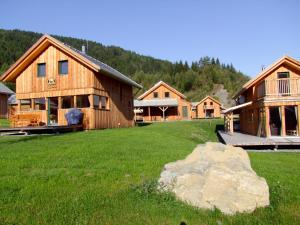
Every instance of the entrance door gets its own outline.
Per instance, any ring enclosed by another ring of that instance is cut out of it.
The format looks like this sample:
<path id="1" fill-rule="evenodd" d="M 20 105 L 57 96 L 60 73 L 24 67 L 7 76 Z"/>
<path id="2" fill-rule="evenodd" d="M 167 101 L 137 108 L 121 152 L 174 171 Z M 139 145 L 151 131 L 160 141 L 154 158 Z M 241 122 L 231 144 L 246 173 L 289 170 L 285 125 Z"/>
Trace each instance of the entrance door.
<path id="1" fill-rule="evenodd" d="M 281 134 L 281 115 L 280 108 L 278 107 L 270 107 L 269 111 L 270 117 L 269 123 L 271 135 L 274 136 L 280 136 Z"/>
<path id="2" fill-rule="evenodd" d="M 187 106 L 182 106 L 182 117 L 185 119 L 189 118 L 188 117 L 188 110 Z"/>
<path id="3" fill-rule="evenodd" d="M 213 118 L 214 114 L 214 110 L 212 109 L 207 109 L 206 112 L 206 118 Z"/>
<path id="4" fill-rule="evenodd" d="M 286 135 L 292 136 L 296 136 L 297 134 L 297 115 L 297 106 L 285 106 L 285 121 Z"/>
<path id="5" fill-rule="evenodd" d="M 50 97 L 52 98 L 48 98 L 48 125 L 58 125 L 58 97 Z"/>

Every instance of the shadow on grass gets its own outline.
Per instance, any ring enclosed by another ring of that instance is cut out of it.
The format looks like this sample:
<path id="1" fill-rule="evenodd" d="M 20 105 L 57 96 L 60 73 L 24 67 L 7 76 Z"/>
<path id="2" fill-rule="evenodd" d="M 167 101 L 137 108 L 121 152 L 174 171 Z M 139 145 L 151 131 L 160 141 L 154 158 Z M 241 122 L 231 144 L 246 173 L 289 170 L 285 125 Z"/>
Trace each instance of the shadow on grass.
<path id="1" fill-rule="evenodd" d="M 135 125 L 135 126 L 140 127 L 151 125 L 153 123 L 147 122 L 137 122 Z"/>

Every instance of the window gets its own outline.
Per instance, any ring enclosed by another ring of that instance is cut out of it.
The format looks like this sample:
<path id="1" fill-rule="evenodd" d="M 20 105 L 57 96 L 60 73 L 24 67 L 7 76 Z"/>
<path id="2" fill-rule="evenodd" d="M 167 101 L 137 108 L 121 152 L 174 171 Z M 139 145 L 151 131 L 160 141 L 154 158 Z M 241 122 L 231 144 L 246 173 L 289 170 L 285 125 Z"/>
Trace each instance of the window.
<path id="1" fill-rule="evenodd" d="M 38 63 L 37 66 L 37 76 L 40 77 L 45 77 L 46 75 L 46 63 Z"/>
<path id="2" fill-rule="evenodd" d="M 170 97 L 170 93 L 169 92 L 165 92 L 165 98 L 169 98 Z"/>
<path id="3" fill-rule="evenodd" d="M 90 107 L 90 103 L 88 97 L 88 95 L 80 95 L 78 96 L 77 97 L 77 107 L 80 108 L 88 108 Z"/>
<path id="4" fill-rule="evenodd" d="M 210 102 L 210 105 L 213 105 L 213 102 Z"/>
<path id="5" fill-rule="evenodd" d="M 158 92 L 154 92 L 153 94 L 153 98 L 158 98 Z"/>
<path id="6" fill-rule="evenodd" d="M 207 105 L 206 101 L 205 103 L 204 101 L 204 105 Z"/>
<path id="7" fill-rule="evenodd" d="M 21 109 L 19 110 L 24 111 L 30 111 L 31 107 L 31 99 L 23 99 L 21 100 L 20 101 L 21 105 Z"/>
<path id="8" fill-rule="evenodd" d="M 45 98 L 37 98 L 35 99 L 34 100 L 34 109 L 37 110 L 46 110 L 46 102 Z"/>
<path id="9" fill-rule="evenodd" d="M 58 65 L 59 74 L 63 75 L 68 74 L 68 61 L 66 60 L 62 60 L 64 61 L 60 61 L 59 60 Z"/>
<path id="10" fill-rule="evenodd" d="M 100 104 L 101 102 L 100 107 L 102 109 L 108 109 L 108 98 L 104 96 L 100 96 Z"/>
<path id="11" fill-rule="evenodd" d="M 277 75 L 278 79 L 287 78 L 289 78 L 289 72 L 278 72 Z"/>
<path id="12" fill-rule="evenodd" d="M 94 100 L 93 103 L 94 101 L 93 105 L 94 103 L 94 108 L 99 108 L 100 104 L 100 96 L 96 95 L 93 95 Z"/>
<path id="13" fill-rule="evenodd" d="M 63 96 L 62 99 L 62 109 L 66 109 L 73 108 L 74 106 L 74 100 L 73 96 Z"/>

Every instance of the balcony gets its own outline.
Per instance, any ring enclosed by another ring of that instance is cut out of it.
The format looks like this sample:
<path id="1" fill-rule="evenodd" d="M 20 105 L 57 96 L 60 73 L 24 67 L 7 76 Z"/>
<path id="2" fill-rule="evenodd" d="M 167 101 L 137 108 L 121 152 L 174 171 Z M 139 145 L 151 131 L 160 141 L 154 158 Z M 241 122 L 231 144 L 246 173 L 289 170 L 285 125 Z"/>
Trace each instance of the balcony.
<path id="1" fill-rule="evenodd" d="M 298 78 L 284 78 L 282 79 L 264 80 L 264 81 L 260 83 L 257 87 L 257 96 L 258 98 L 267 97 L 275 98 L 282 97 L 300 97 L 300 79 Z"/>

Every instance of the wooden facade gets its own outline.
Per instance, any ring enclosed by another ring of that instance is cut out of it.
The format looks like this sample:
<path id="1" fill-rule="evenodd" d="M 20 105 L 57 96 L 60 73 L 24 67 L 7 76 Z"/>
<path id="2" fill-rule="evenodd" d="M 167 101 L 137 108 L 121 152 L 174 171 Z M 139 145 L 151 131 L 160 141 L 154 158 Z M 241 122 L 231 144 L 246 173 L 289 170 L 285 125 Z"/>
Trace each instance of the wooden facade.
<path id="1" fill-rule="evenodd" d="M 0 118 L 8 118 L 8 96 L 9 95 L 5 94 L 0 93 Z"/>
<path id="2" fill-rule="evenodd" d="M 187 120 L 191 119 L 191 103 L 187 100 L 185 96 L 174 88 L 162 81 L 160 81 L 140 96 L 138 98 L 135 102 L 135 111 L 137 112 L 136 119 L 144 121 L 166 121 Z"/>
<path id="3" fill-rule="evenodd" d="M 210 96 L 207 96 L 204 98 L 199 102 L 194 103 L 192 109 L 191 114 L 193 119 L 216 118 L 220 118 L 221 117 L 221 113 L 222 105 L 219 101 L 215 99 Z"/>
<path id="4" fill-rule="evenodd" d="M 72 108 L 79 108 L 83 113 L 83 127 L 86 129 L 111 128 L 118 127 L 129 127 L 133 125 L 133 95 L 132 91 L 133 87 L 141 88 L 141 86 L 105 64 L 88 56 L 84 53 L 78 51 L 47 35 L 45 35 L 31 48 L 2 76 L 2 80 L 16 82 L 16 97 L 18 102 L 16 114 L 25 114 L 38 115 L 41 125 L 68 125 L 64 115 Z M 60 68 L 62 65 L 63 61 L 65 66 L 64 71 Z"/>
<path id="5" fill-rule="evenodd" d="M 237 106 L 232 110 L 226 110 L 225 127 L 228 132 L 234 132 L 232 114 L 238 114 L 240 123 L 239 127 L 241 132 L 253 135 L 266 137 L 275 136 L 300 136 L 300 62 L 288 56 L 284 56 L 269 67 L 264 70 L 256 77 L 245 84 L 242 89 L 236 94 L 235 98 L 237 102 Z"/>
<path id="6" fill-rule="evenodd" d="M 0 83 L 0 118 L 8 118 L 9 112 L 8 113 L 9 109 L 8 104 L 8 98 L 15 93 L 2 83 Z"/>

